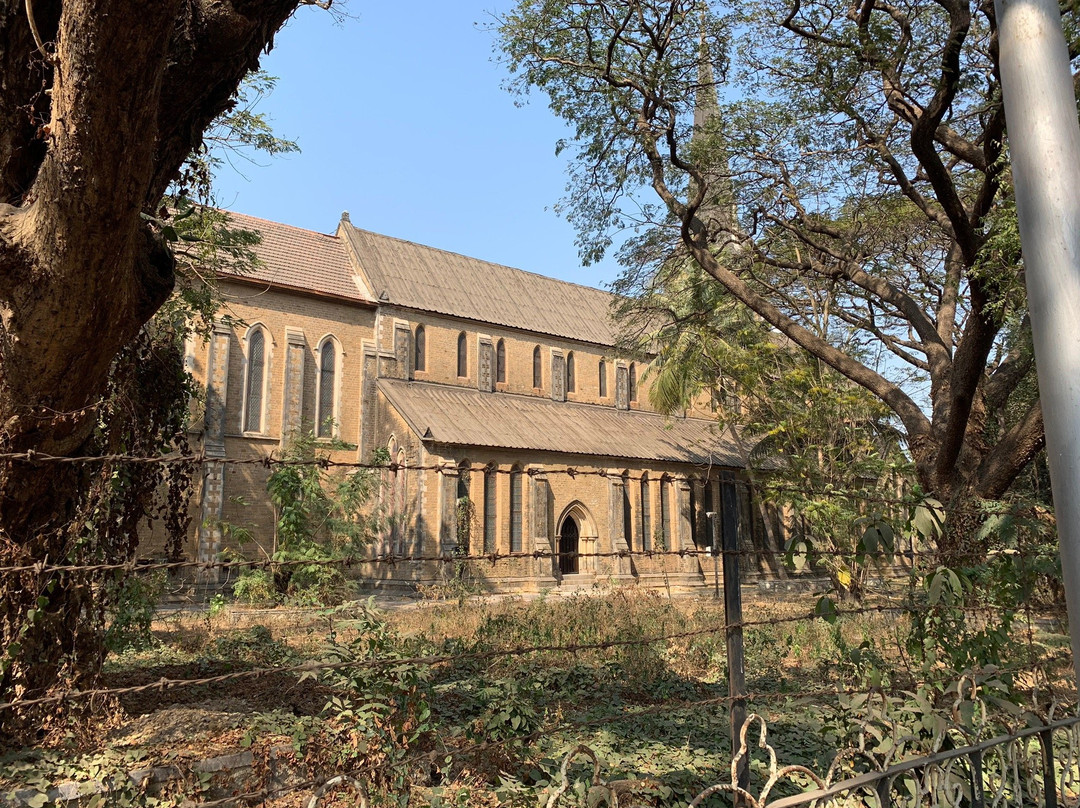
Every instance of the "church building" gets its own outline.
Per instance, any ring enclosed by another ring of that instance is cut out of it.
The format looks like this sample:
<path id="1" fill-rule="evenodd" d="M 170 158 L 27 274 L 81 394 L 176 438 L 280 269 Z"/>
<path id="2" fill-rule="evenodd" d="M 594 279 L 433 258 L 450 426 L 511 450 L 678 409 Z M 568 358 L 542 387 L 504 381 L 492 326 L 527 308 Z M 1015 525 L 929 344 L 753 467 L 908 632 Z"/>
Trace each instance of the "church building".
<path id="1" fill-rule="evenodd" d="M 710 512 L 720 512 L 720 480 L 744 476 L 748 448 L 733 430 L 720 430 L 707 402 L 676 418 L 651 410 L 641 360 L 618 355 L 609 293 L 358 229 L 345 213 L 331 236 L 237 214 L 230 214 L 233 226 L 261 233 L 260 266 L 249 274 L 223 275 L 219 283 L 226 307 L 209 340 L 189 347 L 188 365 L 207 388 L 200 440 L 207 456 L 199 498 L 193 556 L 210 562 L 229 544 L 223 524 L 243 525 L 257 541 L 273 533 L 274 516 L 265 487 L 269 471 L 264 465 L 221 463 L 220 459 L 277 457 L 293 432 L 311 429 L 319 439 L 337 438 L 355 448 L 332 450 L 333 459 L 363 463 L 390 458 L 379 498 L 388 526 L 369 548 L 371 553 L 425 558 L 425 562 L 369 565 L 358 573 L 372 586 L 403 589 L 447 579 L 456 569 L 440 557 L 490 554 L 493 560 L 472 561 L 472 575 L 491 591 L 531 591 L 608 581 L 690 589 L 712 581 L 712 562 L 701 554 L 649 554 L 655 551 L 706 548 L 712 544 Z M 766 530 L 745 493 L 739 499 L 745 535 Z"/>

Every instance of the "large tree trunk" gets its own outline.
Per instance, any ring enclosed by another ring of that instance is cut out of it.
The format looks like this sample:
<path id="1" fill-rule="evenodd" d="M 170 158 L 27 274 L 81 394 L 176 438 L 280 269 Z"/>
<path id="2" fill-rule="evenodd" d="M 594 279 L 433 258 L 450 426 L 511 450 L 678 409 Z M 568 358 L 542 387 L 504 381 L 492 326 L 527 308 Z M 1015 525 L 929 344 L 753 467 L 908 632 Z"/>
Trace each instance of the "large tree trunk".
<path id="1" fill-rule="evenodd" d="M 172 292 L 174 266 L 170 249 L 140 214 L 155 211 L 167 187 L 209 123 L 228 106 L 235 89 L 300 0 L 40 0 L 26 2 L 0 3 L 0 69 L 5 80 L 0 92 L 0 452 L 77 456 L 89 450 L 114 359 Z M 96 583 L 28 574 L 0 577 L 0 641 L 6 650 L 0 670 L 0 702 L 40 696 L 59 684 L 80 685 L 95 674 L 102 654 L 96 636 L 79 632 L 80 621 L 95 612 Z M 76 523 L 83 490 L 100 466 L 7 460 L 0 463 L 0 565 L 89 559 L 86 532 Z M 0 713 L 0 726 L 13 727 L 11 709 Z M 45 42 L 36 43 L 30 17 Z"/>

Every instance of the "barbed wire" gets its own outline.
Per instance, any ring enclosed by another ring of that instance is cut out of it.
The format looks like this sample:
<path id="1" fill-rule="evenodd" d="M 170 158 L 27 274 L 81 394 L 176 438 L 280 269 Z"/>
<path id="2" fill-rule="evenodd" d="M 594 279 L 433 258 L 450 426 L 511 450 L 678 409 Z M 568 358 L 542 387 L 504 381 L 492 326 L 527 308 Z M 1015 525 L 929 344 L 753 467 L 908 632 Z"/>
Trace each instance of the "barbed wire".
<path id="1" fill-rule="evenodd" d="M 695 546 L 694 548 L 602 551 L 565 551 L 542 550 L 507 552 L 457 553 L 453 551 L 415 555 L 390 552 L 371 555 L 348 554 L 332 558 L 314 559 L 234 559 L 165 561 L 146 558 L 127 561 L 80 564 L 50 564 L 45 561 L 15 565 L 0 565 L 0 574 L 100 573 L 118 571 L 141 573 L 189 569 L 207 571 L 214 569 L 262 569 L 299 567 L 355 567 L 367 565 L 394 565 L 412 563 L 438 563 L 485 562 L 493 564 L 510 560 L 606 559 L 661 559 L 671 557 L 705 560 L 728 557 L 741 557 L 787 565 L 792 557 L 804 555 L 810 558 L 836 558 L 887 563 L 902 567 L 904 563 L 927 559 L 935 561 L 948 560 L 953 563 L 965 562 L 981 562 L 998 557 L 1044 560 L 1051 551 L 1040 548 L 981 549 L 961 552 L 931 548 L 882 550 L 835 549 L 810 547 L 805 550 L 761 548 L 726 549 Z"/>
<path id="2" fill-rule="evenodd" d="M 825 614 L 817 610 L 791 615 L 731 621 L 705 628 L 630 639 L 607 640 L 602 642 L 516 646 L 509 648 L 459 653 L 327 662 L 308 662 L 286 666 L 261 667 L 198 678 L 161 678 L 153 682 L 119 687 L 61 691 L 44 696 L 0 703 L 0 712 L 33 706 L 132 694 L 156 690 L 160 692 L 181 688 L 203 686 L 244 679 L 253 679 L 275 674 L 313 674 L 344 669 L 371 670 L 402 665 L 432 666 L 463 661 L 484 661 L 537 653 L 572 653 L 651 645 L 678 640 L 725 633 L 731 628 L 751 628 L 804 622 L 819 619 L 838 619 L 867 614 L 898 614 L 903 612 L 901 604 L 880 604 L 850 608 L 835 607 Z M 998 607 L 980 606 L 955 606 L 957 610 L 967 614 L 1001 614 L 1004 610 Z"/>
<path id="3" fill-rule="evenodd" d="M 539 476 L 556 475 L 617 479 L 624 482 L 683 481 L 693 484 L 725 481 L 716 479 L 714 472 L 724 475 L 745 471 L 757 475 L 769 473 L 758 470 L 726 466 L 717 462 L 681 464 L 700 468 L 705 476 L 660 471 L 633 473 L 626 469 L 565 466 L 555 467 L 531 465 L 506 467 L 493 463 L 464 465 L 450 461 L 424 464 L 338 460 L 325 455 L 308 458 L 284 458 L 268 454 L 255 457 L 216 456 L 205 451 L 148 456 L 117 453 L 85 456 L 61 456 L 29 450 L 22 452 L 0 452 L 0 461 L 32 463 L 85 464 L 122 463 L 145 465 L 198 464 L 209 463 L 234 466 L 258 466 L 268 470 L 285 467 L 316 467 L 324 469 L 364 470 L 382 472 L 433 472 L 439 475 L 484 474 Z M 765 492 L 784 493 L 793 498 L 838 498 L 848 500 L 858 506 L 875 505 L 910 510 L 926 504 L 926 500 L 908 495 L 887 496 L 872 489 L 849 490 L 785 484 L 766 477 L 751 479 L 733 479 L 729 482 L 753 495 Z M 927 506 L 937 514 L 986 518 L 998 515 L 1046 520 L 1054 518 L 1052 505 L 1022 504 L 995 501 L 984 506 L 956 505 L 937 502 Z"/>

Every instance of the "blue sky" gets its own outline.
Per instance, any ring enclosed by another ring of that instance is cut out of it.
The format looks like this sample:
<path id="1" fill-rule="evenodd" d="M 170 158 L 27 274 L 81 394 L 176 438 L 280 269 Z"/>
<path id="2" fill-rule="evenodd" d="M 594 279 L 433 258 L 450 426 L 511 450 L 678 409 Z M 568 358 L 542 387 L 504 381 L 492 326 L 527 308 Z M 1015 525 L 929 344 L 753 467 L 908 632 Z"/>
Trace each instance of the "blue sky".
<path id="1" fill-rule="evenodd" d="M 537 95 L 523 108 L 501 86 L 507 73 L 493 58 L 494 35 L 484 29 L 493 12 L 510 8 L 510 0 L 430 0 L 402 3 L 350 0 L 347 9 L 352 18 L 337 26 L 325 11 L 304 7 L 277 37 L 274 50 L 261 61 L 265 71 L 279 78 L 276 90 L 257 107 L 270 116 L 277 134 L 297 140 L 302 152 L 252 165 L 240 161 L 218 174 L 218 203 L 230 209 L 322 232 L 332 232 L 345 209 L 357 227 L 596 287 L 614 279 L 619 269 L 613 259 L 584 269 L 577 255 L 572 227 L 551 209 L 565 191 L 567 159 L 555 157 L 555 142 L 568 132 Z"/>

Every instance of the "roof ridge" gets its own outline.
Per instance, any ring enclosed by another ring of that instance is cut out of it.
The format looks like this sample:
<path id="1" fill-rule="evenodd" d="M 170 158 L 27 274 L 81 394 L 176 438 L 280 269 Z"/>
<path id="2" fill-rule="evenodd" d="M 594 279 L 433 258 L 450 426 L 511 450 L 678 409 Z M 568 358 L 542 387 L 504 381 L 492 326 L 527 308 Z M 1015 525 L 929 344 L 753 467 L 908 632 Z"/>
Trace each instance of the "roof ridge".
<path id="1" fill-rule="evenodd" d="M 241 212 L 218 208 L 219 211 L 229 217 L 237 216 L 280 227 L 295 231 L 299 231 L 326 238 L 332 239 L 336 241 L 338 237 L 336 233 L 326 233 L 274 220 L 264 218 Z"/>
<path id="2" fill-rule="evenodd" d="M 552 276 L 476 257 L 452 250 L 436 247 L 401 237 L 393 236 L 357 227 L 349 221 L 348 226 L 357 232 L 417 247 L 434 252 L 450 255 L 476 262 L 517 272 L 555 283 L 601 293 L 610 297 L 618 297 L 615 293 L 609 290 L 552 277 Z"/>

